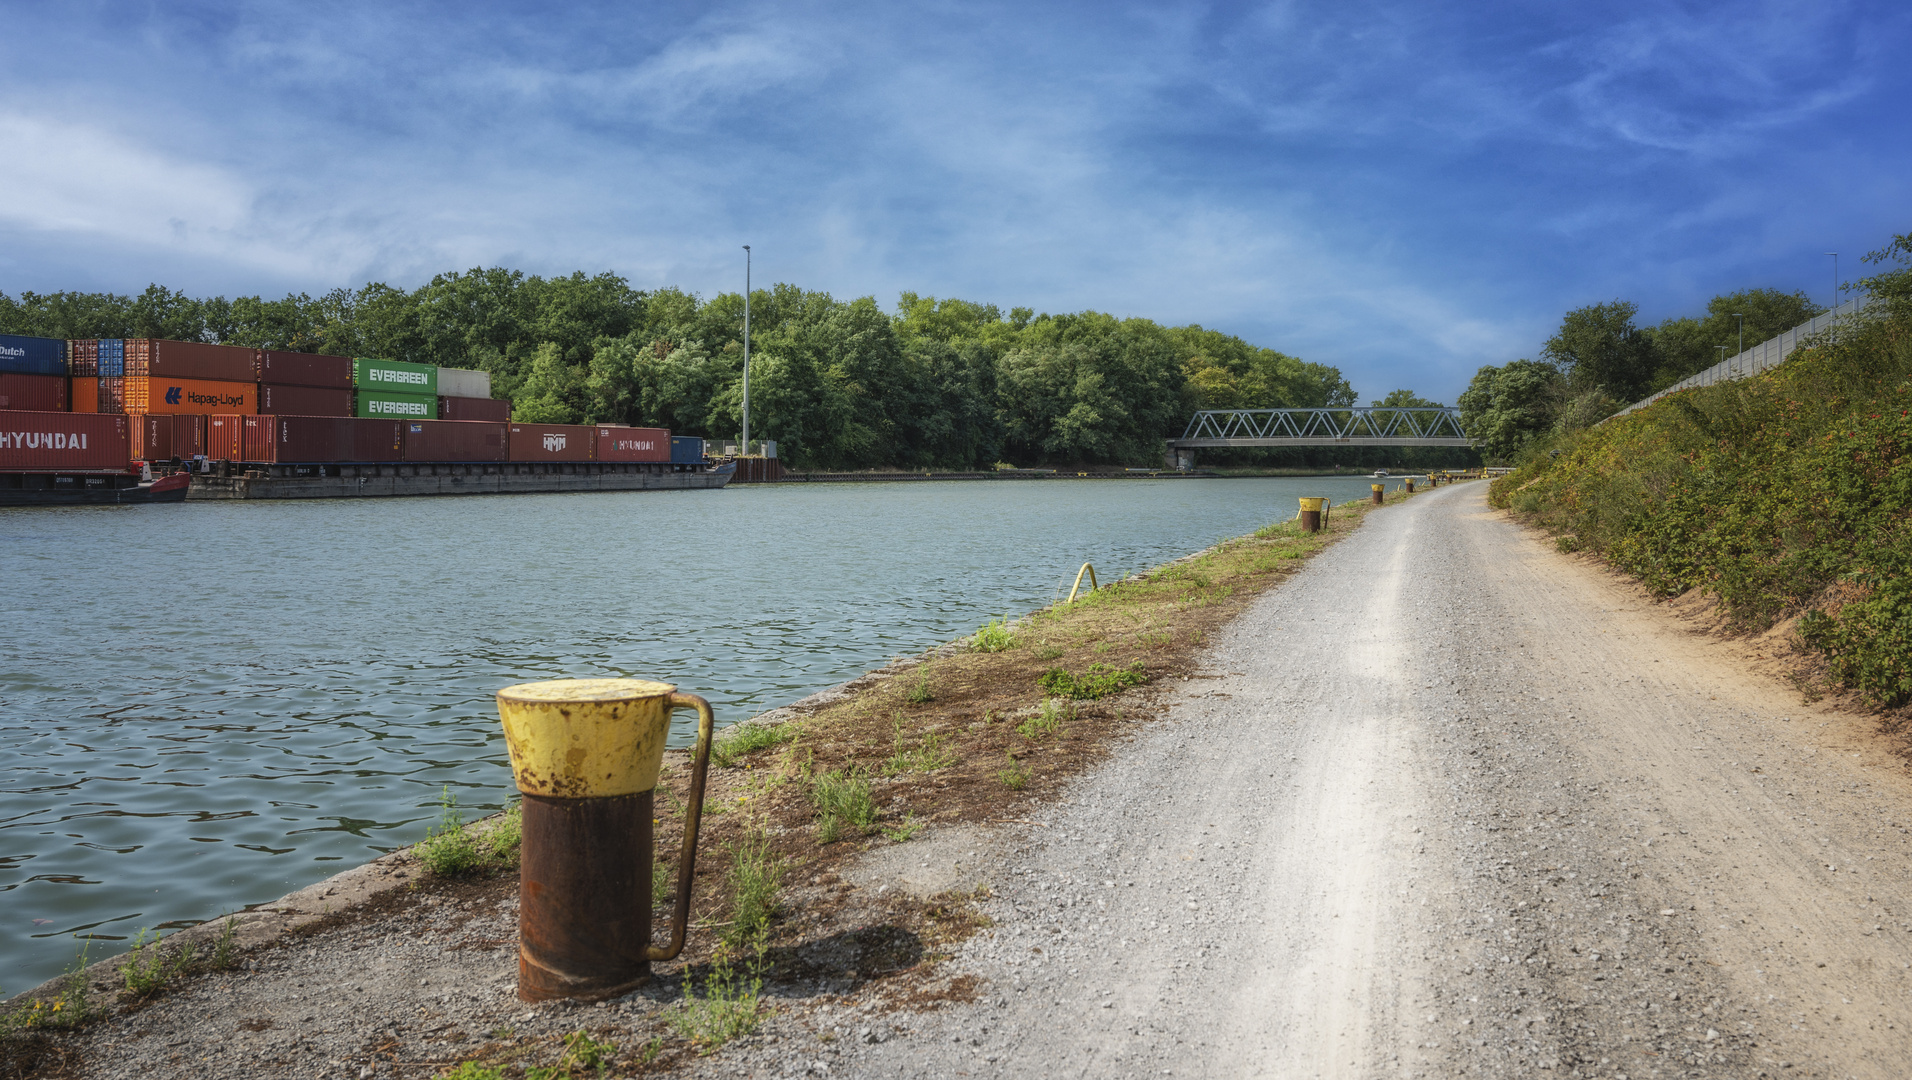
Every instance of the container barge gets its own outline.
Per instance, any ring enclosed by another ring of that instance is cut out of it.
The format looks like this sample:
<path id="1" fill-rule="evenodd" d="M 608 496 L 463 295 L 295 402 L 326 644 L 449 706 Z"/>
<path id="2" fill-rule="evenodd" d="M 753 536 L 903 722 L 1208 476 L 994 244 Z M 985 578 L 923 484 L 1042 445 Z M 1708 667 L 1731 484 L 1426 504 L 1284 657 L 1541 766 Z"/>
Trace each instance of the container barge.
<path id="1" fill-rule="evenodd" d="M 736 474 L 735 463 L 710 461 L 703 440 L 648 427 L 512 423 L 510 401 L 491 398 L 488 373 L 428 365 L 145 339 L 65 341 L 0 335 L 0 505 L 235 499 L 337 498 L 498 493 L 723 488 Z"/>

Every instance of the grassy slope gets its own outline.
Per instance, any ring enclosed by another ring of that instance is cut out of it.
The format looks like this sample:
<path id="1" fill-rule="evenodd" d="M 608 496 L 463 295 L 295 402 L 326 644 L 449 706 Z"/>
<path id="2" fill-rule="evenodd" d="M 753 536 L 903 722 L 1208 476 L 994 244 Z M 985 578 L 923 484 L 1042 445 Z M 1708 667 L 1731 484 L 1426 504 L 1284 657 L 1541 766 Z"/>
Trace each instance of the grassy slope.
<path id="1" fill-rule="evenodd" d="M 1803 645 L 1824 655 L 1831 680 L 1884 707 L 1912 700 L 1912 421 L 1912 320 L 1904 310 L 1842 333 L 1842 341 L 1816 346 L 1757 378 L 1675 394 L 1645 409 L 1540 446 L 1520 469 L 1494 483 L 1492 500 L 1557 533 L 1562 549 L 1586 548 L 1637 576 L 1655 593 L 1671 596 L 1696 588 L 1717 598 L 1734 628 L 1755 631 L 1796 615 Z"/>

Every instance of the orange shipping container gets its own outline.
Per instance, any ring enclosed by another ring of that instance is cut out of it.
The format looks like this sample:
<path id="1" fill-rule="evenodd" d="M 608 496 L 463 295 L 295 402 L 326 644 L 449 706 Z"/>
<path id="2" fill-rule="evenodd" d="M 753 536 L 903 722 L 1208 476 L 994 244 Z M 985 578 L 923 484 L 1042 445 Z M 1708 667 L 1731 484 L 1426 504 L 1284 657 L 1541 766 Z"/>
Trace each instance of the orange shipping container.
<path id="1" fill-rule="evenodd" d="M 72 379 L 71 394 L 71 411 L 75 412 L 98 413 L 98 389 L 99 381 L 97 377 L 76 377 Z"/>
<path id="2" fill-rule="evenodd" d="M 207 417 L 206 442 L 206 456 L 213 460 L 243 461 L 243 434 L 245 426 L 245 416 L 236 414 L 213 414 Z"/>
<path id="3" fill-rule="evenodd" d="M 193 413 L 256 414 L 257 408 L 258 384 L 248 383 L 127 376 L 124 380 L 124 410 L 129 413 Z"/>

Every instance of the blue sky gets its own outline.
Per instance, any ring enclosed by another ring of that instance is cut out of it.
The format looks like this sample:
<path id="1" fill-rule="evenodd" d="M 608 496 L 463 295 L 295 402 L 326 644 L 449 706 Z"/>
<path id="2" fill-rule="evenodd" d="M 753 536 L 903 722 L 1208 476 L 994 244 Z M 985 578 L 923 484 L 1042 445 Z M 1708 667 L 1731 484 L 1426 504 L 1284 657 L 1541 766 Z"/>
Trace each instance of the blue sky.
<path id="1" fill-rule="evenodd" d="M 673 283 L 708 295 L 741 287 L 741 243 L 755 247 L 756 279 L 893 302 L 902 290 L 1058 311 L 1094 309 L 1212 327 L 1343 369 L 1365 399 L 1402 386 L 1451 402 L 1478 366 L 1532 354 L 1566 308 L 1623 296 L 1649 321 L 1699 310 L 1714 293 L 1755 285 L 1830 294 L 1830 250 L 1850 277 L 1861 254 L 1912 228 L 1912 7 L 1885 3 L 1668 3 L 760 4 L 715 2 L 678 5 L 0 3 L 0 290 L 141 289 L 151 280 L 196 293 L 316 292 L 375 279 L 413 287 L 441 270 L 503 264 L 542 274 L 612 269 L 642 288 Z"/>

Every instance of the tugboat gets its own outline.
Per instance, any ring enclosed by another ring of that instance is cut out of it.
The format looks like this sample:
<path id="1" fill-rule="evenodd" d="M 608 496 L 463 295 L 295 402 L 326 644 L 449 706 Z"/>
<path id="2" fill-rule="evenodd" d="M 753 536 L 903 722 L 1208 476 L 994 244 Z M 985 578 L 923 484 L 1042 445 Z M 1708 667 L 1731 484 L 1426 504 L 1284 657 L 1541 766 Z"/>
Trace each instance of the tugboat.
<path id="1" fill-rule="evenodd" d="M 0 473 L 0 506 L 53 506 L 184 502 L 191 478 L 183 472 L 153 478 L 148 469 L 140 473 L 96 474 Z"/>

